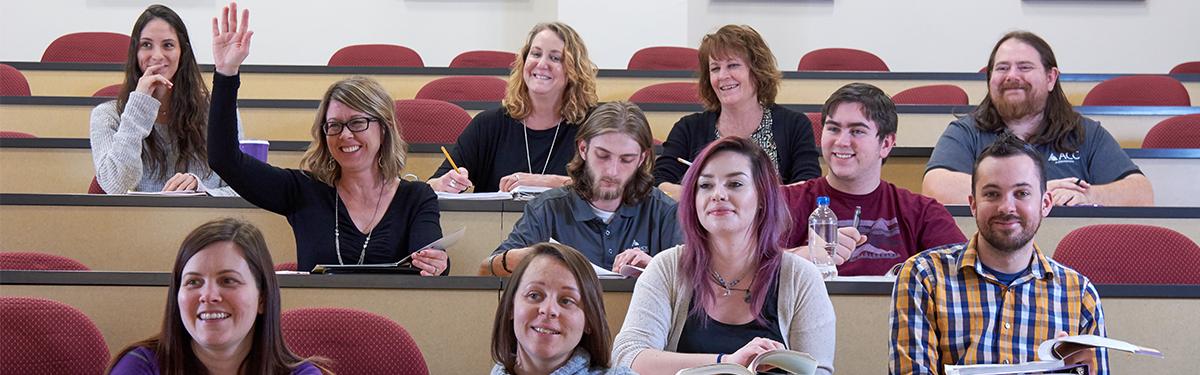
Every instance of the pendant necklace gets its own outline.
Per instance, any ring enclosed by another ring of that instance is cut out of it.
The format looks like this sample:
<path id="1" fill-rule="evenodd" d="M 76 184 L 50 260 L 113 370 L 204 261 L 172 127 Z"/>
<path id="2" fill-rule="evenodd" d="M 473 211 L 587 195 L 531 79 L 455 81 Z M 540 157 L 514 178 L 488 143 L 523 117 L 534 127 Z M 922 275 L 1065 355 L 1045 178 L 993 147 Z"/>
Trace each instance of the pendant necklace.
<path id="1" fill-rule="evenodd" d="M 364 264 L 365 257 L 365 253 L 374 229 L 371 225 L 375 220 L 379 210 L 380 205 L 382 201 L 383 192 L 386 191 L 386 180 L 382 185 L 376 205 L 375 210 L 367 226 L 372 228 L 366 234 L 366 238 L 362 246 L 359 259 L 358 264 Z M 343 259 L 340 249 L 339 208 L 339 195 L 335 184 L 335 204 L 334 208 L 335 216 L 334 226 L 335 236 L 335 248 L 339 265 L 344 265 Z"/>
<path id="2" fill-rule="evenodd" d="M 710 270 L 710 275 L 712 279 L 716 284 L 724 289 L 723 296 L 730 296 L 732 291 L 741 291 L 745 293 L 743 300 L 749 304 L 751 295 L 749 288 L 734 288 L 745 276 L 749 269 L 738 278 L 728 282 L 714 270 Z"/>
<path id="3" fill-rule="evenodd" d="M 554 138 L 552 140 L 541 174 L 545 174 L 550 160 L 553 153 L 559 131 L 562 125 L 560 120 L 555 128 Z M 524 133 L 525 147 L 527 155 L 527 166 L 530 173 L 534 173 L 531 161 L 531 154 L 529 146 L 528 133 L 528 129 L 522 121 L 521 123 Z"/>

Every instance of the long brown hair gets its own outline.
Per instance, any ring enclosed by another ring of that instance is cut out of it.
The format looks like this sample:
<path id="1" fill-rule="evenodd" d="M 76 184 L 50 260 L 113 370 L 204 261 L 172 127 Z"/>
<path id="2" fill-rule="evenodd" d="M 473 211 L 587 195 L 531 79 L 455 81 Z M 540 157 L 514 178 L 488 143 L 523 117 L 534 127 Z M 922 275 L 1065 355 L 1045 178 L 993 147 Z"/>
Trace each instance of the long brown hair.
<path id="1" fill-rule="evenodd" d="M 776 59 L 763 38 L 755 29 L 746 25 L 727 25 L 720 28 L 717 32 L 707 35 L 702 39 L 699 51 L 700 70 L 699 75 L 699 95 L 707 111 L 715 111 L 720 109 L 720 103 L 716 93 L 712 88 L 709 64 L 713 58 L 726 58 L 735 56 L 744 57 L 755 85 L 757 98 L 762 106 L 767 107 L 774 104 L 782 78 Z"/>
<path id="2" fill-rule="evenodd" d="M 1060 80 L 1056 80 L 1053 88 L 1048 94 L 1043 112 L 1043 125 L 1026 140 L 1033 145 L 1052 144 L 1055 150 L 1061 152 L 1076 152 L 1085 138 L 1085 130 L 1082 124 L 1082 116 L 1074 110 L 1061 86 Z M 1011 39 L 1016 39 L 1034 48 L 1040 55 L 1043 68 L 1047 70 L 1058 68 L 1057 60 L 1049 44 L 1037 35 L 1027 31 L 1014 31 L 1006 34 L 995 44 L 989 58 L 986 71 L 987 81 L 990 82 L 998 48 L 1005 42 Z M 990 90 L 973 113 L 979 129 L 989 132 L 996 132 L 1007 128 L 991 98 Z"/>
<path id="3" fill-rule="evenodd" d="M 341 167 L 331 155 L 323 129 L 329 104 L 335 100 L 378 121 L 377 126 L 381 127 L 381 144 L 376 160 L 384 179 L 389 181 L 400 177 L 406 163 L 407 145 L 401 136 L 396 126 L 395 107 L 394 101 L 383 86 L 372 78 L 361 76 L 353 76 L 334 83 L 327 89 L 320 104 L 310 132 L 313 139 L 301 160 L 301 169 L 309 172 L 314 178 L 331 186 L 341 177 Z"/>
<path id="4" fill-rule="evenodd" d="M 596 108 L 580 128 L 576 136 L 576 144 L 589 142 L 595 137 L 610 133 L 620 133 L 630 136 L 640 147 L 644 160 L 625 185 L 622 196 L 622 202 L 628 204 L 637 203 L 649 195 L 654 181 L 652 173 L 654 157 L 653 152 L 653 139 L 648 121 L 643 113 L 637 105 L 626 101 L 604 103 Z M 567 167 L 568 176 L 572 178 L 571 189 L 587 201 L 593 200 L 593 186 L 594 182 L 588 172 L 583 153 L 577 152 Z"/>
<path id="5" fill-rule="evenodd" d="M 533 113 L 532 103 L 523 75 L 525 65 L 534 37 L 543 30 L 552 30 L 564 43 L 562 63 L 567 84 L 563 93 L 560 114 L 569 123 L 578 124 L 584 121 L 592 107 L 598 102 L 596 78 L 598 68 L 589 58 L 587 49 L 578 33 L 567 24 L 559 22 L 537 24 L 530 32 L 524 45 L 518 54 L 508 80 L 506 96 L 501 103 L 509 116 L 515 119 L 524 119 Z"/>
<path id="6" fill-rule="evenodd" d="M 611 362 L 612 340 L 607 322 L 601 288 L 599 280 L 586 257 L 569 246 L 544 242 L 533 245 L 531 254 L 525 257 L 507 280 L 496 314 L 492 332 L 492 343 L 491 354 L 494 361 L 502 366 L 511 374 L 515 370 L 518 345 L 513 327 L 514 313 L 514 302 L 518 288 L 527 269 L 534 259 L 544 256 L 550 257 L 562 263 L 575 277 L 581 296 L 580 304 L 585 315 L 585 330 L 577 346 L 590 354 L 592 367 L 610 368 Z"/>
<path id="7" fill-rule="evenodd" d="M 133 344 L 119 352 L 115 358 L 113 365 L 129 352 L 140 347 L 145 347 L 155 352 L 157 363 L 162 374 L 206 374 L 205 367 L 198 359 L 192 349 L 193 339 L 183 324 L 178 305 L 178 296 L 184 267 L 192 257 L 214 243 L 229 241 L 241 250 L 258 286 L 263 310 L 254 323 L 251 350 L 240 367 L 240 372 L 250 374 L 287 374 L 307 360 L 320 368 L 320 359 L 303 359 L 289 350 L 283 340 L 280 322 L 281 306 L 279 286 L 273 270 L 274 266 L 262 233 L 251 223 L 231 218 L 226 218 L 205 223 L 191 232 L 182 243 L 173 267 L 161 332 L 153 337 Z"/>
<path id="8" fill-rule="evenodd" d="M 166 6 L 156 4 L 146 8 L 136 21 L 133 28 L 124 69 L 124 79 L 117 101 L 118 113 L 124 113 L 130 93 L 135 90 L 143 73 L 138 60 L 138 52 L 142 31 L 150 21 L 161 19 L 175 31 L 180 52 L 177 70 L 174 77 L 167 77 L 173 84 L 169 107 L 172 113 L 169 124 L 171 138 L 166 140 L 178 153 L 174 161 L 166 161 L 166 152 L 158 142 L 160 135 L 154 128 L 143 142 L 142 162 L 161 177 L 176 172 L 186 172 L 192 163 L 207 167 L 206 135 L 207 131 L 207 117 L 209 110 L 209 93 L 196 61 L 185 24 L 175 12 Z"/>

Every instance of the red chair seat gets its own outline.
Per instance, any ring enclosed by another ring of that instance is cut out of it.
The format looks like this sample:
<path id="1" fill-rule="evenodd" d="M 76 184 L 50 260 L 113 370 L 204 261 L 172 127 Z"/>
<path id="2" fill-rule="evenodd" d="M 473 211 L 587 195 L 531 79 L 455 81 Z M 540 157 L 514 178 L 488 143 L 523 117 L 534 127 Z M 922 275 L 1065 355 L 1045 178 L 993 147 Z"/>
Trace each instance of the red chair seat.
<path id="1" fill-rule="evenodd" d="M 699 51 L 693 48 L 683 47 L 657 46 L 644 48 L 636 51 L 630 60 L 627 66 L 627 70 L 648 70 L 652 71 L 673 70 L 698 71 L 699 67 Z"/>
<path id="2" fill-rule="evenodd" d="M 0 96 L 30 96 L 31 92 L 30 87 L 26 78 L 18 69 L 6 64 L 0 64 Z"/>
<path id="3" fill-rule="evenodd" d="M 76 260 L 58 255 L 35 252 L 0 252 L 0 270 L 25 270 L 48 271 L 87 271 L 91 270 L 87 266 Z"/>
<path id="4" fill-rule="evenodd" d="M 449 68 L 502 68 L 507 69 L 512 67 L 517 57 L 515 53 L 503 51 L 497 51 L 477 50 L 460 53 L 449 64 Z"/>
<path id="5" fill-rule="evenodd" d="M 395 104 L 397 125 L 405 141 L 410 144 L 453 144 L 471 120 L 470 114 L 455 104 L 439 100 L 427 99 L 412 99 L 408 100 L 397 100 Z"/>
<path id="6" fill-rule="evenodd" d="M 969 97 L 965 90 L 957 86 L 948 84 L 940 84 L 938 85 L 927 85 L 910 88 L 897 93 L 891 97 L 894 103 L 898 105 L 969 105 Z"/>
<path id="7" fill-rule="evenodd" d="M 1100 224 L 1085 226 L 1071 231 L 1059 243 L 1052 258 L 1086 275 L 1094 284 L 1200 284 L 1200 246 L 1183 234 L 1167 228 L 1136 224 Z"/>
<path id="8" fill-rule="evenodd" d="M 7 374 L 100 374 L 104 372 L 110 359 L 107 345 L 101 332 L 87 316 L 73 307 L 56 301 L 37 298 L 0 296 L 0 341 L 4 348 L 0 353 L 0 372 Z"/>
<path id="9" fill-rule="evenodd" d="M 1083 102 L 1083 106 L 1191 106 L 1191 101 L 1186 87 L 1176 79 L 1166 76 L 1139 75 L 1141 76 L 1123 76 L 1105 80 L 1091 89 L 1085 97 Z"/>
<path id="10" fill-rule="evenodd" d="M 490 76 L 456 76 L 452 77 L 445 77 L 433 80 L 425 84 L 415 95 L 415 99 L 432 99 L 451 102 L 460 101 L 476 101 L 497 102 L 503 100 L 506 94 L 507 84 L 503 79 Z"/>
<path id="11" fill-rule="evenodd" d="M 669 82 L 649 85 L 638 90 L 630 96 L 629 101 L 637 104 L 652 103 L 691 104 L 701 104 L 698 94 L 698 84 L 693 82 Z"/>
<path id="12" fill-rule="evenodd" d="M 365 311 L 343 308 L 302 308 L 283 312 L 281 319 L 283 337 L 288 347 L 300 356 L 321 356 L 331 360 L 329 367 L 332 372 L 339 374 L 373 374 L 428 375 L 428 368 L 422 353 L 415 342 L 403 327 L 388 318 Z"/>
<path id="13" fill-rule="evenodd" d="M 127 53 L 130 47 L 131 39 L 128 35 L 109 32 L 80 32 L 61 36 L 53 41 L 46 49 L 40 62 L 96 63 L 112 63 L 121 64 L 125 62 Z"/>
<path id="14" fill-rule="evenodd" d="M 332 66 L 370 66 L 393 67 L 424 67 L 424 63 L 418 53 L 410 48 L 398 45 L 386 44 L 362 44 L 344 47 L 335 52 L 331 57 L 327 65 Z"/>
<path id="15" fill-rule="evenodd" d="M 885 62 L 877 56 L 867 51 L 845 48 L 827 48 L 810 51 L 802 57 L 798 65 L 798 71 L 890 71 Z"/>

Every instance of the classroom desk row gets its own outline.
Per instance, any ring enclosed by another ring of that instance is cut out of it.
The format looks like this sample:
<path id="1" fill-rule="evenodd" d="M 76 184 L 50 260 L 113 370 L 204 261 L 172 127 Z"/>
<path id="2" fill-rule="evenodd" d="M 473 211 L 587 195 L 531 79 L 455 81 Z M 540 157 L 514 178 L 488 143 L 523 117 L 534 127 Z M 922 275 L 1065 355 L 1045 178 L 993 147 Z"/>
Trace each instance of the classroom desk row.
<path id="1" fill-rule="evenodd" d="M 0 139 L 0 187 L 0 193 L 50 193 L 61 194 L 84 193 L 95 172 L 88 139 L 75 139 L 38 138 L 34 139 Z M 1190 178 L 1200 174 L 1200 149 L 1124 149 L 1152 182 L 1157 206 L 1185 206 L 1200 207 L 1200 192 Z M 914 192 L 920 192 L 925 168 L 932 149 L 925 147 L 896 147 L 882 168 L 883 179 Z M 425 144 L 412 144 L 408 155 L 406 171 L 423 180 L 433 175 L 444 159 L 437 145 Z M 273 141 L 268 159 L 272 165 L 296 169 L 309 142 L 291 141 Z"/>
<path id="2" fill-rule="evenodd" d="M 40 137 L 61 138 L 89 138 L 90 111 L 97 105 L 111 99 L 86 97 L 0 97 L 0 129 L 30 133 Z M 319 102 L 315 100 L 262 100 L 240 99 L 239 109 L 246 138 L 279 141 L 311 141 L 310 130 L 314 121 Z M 1075 107 L 1080 113 L 1101 123 L 1124 148 L 1141 148 L 1142 141 L 1149 129 L 1162 120 L 1173 116 L 1200 113 L 1200 107 Z M 913 147 L 933 147 L 948 124 L 958 117 L 971 113 L 973 106 L 905 105 L 897 108 L 899 118 L 897 138 L 898 146 Z M 656 139 L 665 140 L 675 124 L 681 117 L 704 110 L 700 105 L 684 104 L 641 104 Z M 483 110 L 500 107 L 498 102 L 456 102 L 473 116 Z M 799 112 L 820 113 L 822 106 L 814 104 L 784 104 L 788 108 Z"/>
<path id="3" fill-rule="evenodd" d="M 490 333 L 504 280 L 490 277 L 451 277 L 429 278 L 383 275 L 280 275 L 283 309 L 336 306 L 365 310 L 388 317 L 404 326 L 422 350 L 431 374 L 479 374 L 490 369 Z M 1110 351 L 1111 373 L 1184 374 L 1200 368 L 1200 335 L 1193 334 L 1200 321 L 1200 286 L 1128 285 L 1098 285 L 1109 336 L 1163 351 L 1164 360 Z M 128 344 L 156 333 L 161 322 L 170 274 L 164 273 L 77 272 L 38 272 L 0 271 L 0 295 L 40 297 L 59 301 L 79 309 L 95 322 L 113 353 Z M 888 362 L 890 296 L 891 282 L 831 281 L 826 283 L 837 317 L 835 368 L 841 374 L 867 374 L 884 372 Z M 607 321 L 615 336 L 624 321 L 634 283 L 630 280 L 602 280 Z"/>
<path id="4" fill-rule="evenodd" d="M 396 99 L 411 98 L 429 81 L 448 76 L 475 75 L 491 76 L 507 79 L 509 69 L 457 69 L 436 67 L 416 68 L 382 67 L 340 67 L 285 65 L 243 65 L 241 69 L 241 97 L 249 99 L 318 99 L 331 83 L 351 75 L 368 75 L 378 80 Z M 783 80 L 776 101 L 783 103 L 823 103 L 832 92 L 847 83 L 862 82 L 874 84 L 890 94 L 912 87 L 935 84 L 955 84 L 967 92 L 971 103 L 977 103 L 987 94 L 986 76 L 982 73 L 918 72 L 803 72 L 783 71 Z M 37 62 L 3 62 L 20 69 L 29 82 L 33 96 L 89 96 L 102 87 L 122 82 L 122 64 L 41 63 Z M 625 100 L 642 87 L 661 82 L 697 82 L 696 73 L 688 71 L 636 71 L 605 69 L 598 72 L 597 93 L 601 101 Z M 1117 74 L 1061 74 L 1060 81 L 1071 103 L 1079 105 L 1090 90 L 1101 81 L 1121 75 Z M 1180 74 L 1172 76 L 1184 83 L 1190 94 L 1193 106 L 1200 106 L 1200 74 Z M 211 65 L 201 65 L 207 78 L 212 70 Z"/>
<path id="5" fill-rule="evenodd" d="M 223 217 L 238 217 L 252 222 L 261 229 L 276 263 L 295 261 L 295 241 L 291 228 L 284 217 L 255 207 L 240 198 L 14 194 L 0 194 L 0 248 L 4 251 L 39 251 L 73 258 L 95 270 L 114 271 L 168 271 L 181 241 L 191 230 L 208 221 Z M 468 235 L 449 249 L 452 276 L 476 275 L 480 264 L 508 235 L 523 212 L 524 201 L 447 201 L 440 202 L 442 232 L 448 234 L 465 227 Z M 1090 224 L 1113 223 L 1147 224 L 1171 228 L 1200 243 L 1200 209 L 1180 207 L 1133 208 L 1129 207 L 1060 207 L 1053 210 L 1048 218 L 1044 219 L 1035 239 L 1044 252 L 1052 256 L 1060 240 L 1072 230 Z M 967 206 L 949 206 L 949 210 L 962 232 L 970 236 L 978 228 Z"/>

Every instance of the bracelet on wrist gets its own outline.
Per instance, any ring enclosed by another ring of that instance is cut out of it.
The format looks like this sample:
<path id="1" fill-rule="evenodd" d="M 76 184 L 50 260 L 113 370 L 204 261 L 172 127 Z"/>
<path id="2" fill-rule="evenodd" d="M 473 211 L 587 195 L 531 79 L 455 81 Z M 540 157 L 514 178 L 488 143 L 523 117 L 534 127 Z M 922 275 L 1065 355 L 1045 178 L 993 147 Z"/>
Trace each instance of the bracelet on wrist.
<path id="1" fill-rule="evenodd" d="M 722 363 L 722 359 L 725 354 L 723 353 L 718 353 L 717 356 L 716 363 Z"/>
<path id="2" fill-rule="evenodd" d="M 510 250 L 505 250 L 502 254 L 501 264 L 504 271 L 511 274 L 513 272 L 508 268 L 507 263 L 507 255 L 509 251 Z"/>

